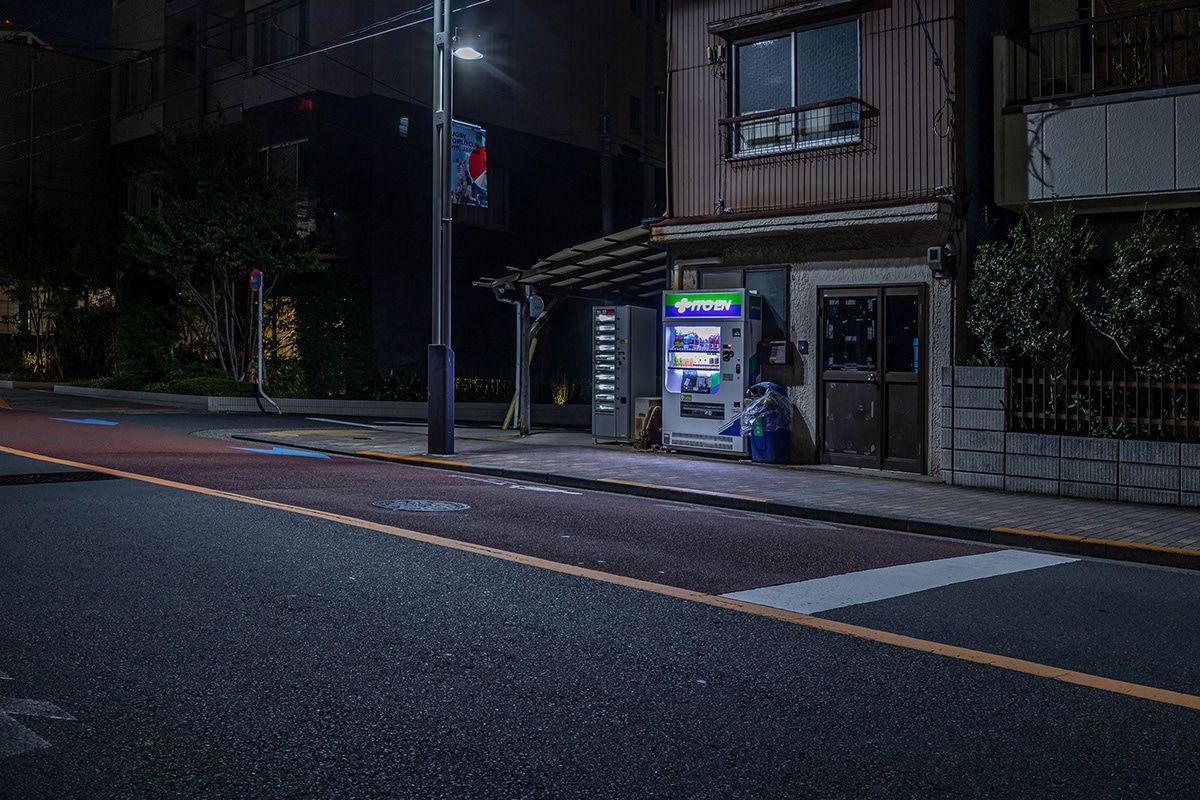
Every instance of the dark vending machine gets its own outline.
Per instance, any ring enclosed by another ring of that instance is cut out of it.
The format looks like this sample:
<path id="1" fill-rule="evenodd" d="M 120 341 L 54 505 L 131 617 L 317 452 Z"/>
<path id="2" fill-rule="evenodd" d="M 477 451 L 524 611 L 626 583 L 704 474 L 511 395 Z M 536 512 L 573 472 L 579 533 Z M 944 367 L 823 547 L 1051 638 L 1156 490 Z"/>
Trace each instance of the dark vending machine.
<path id="1" fill-rule="evenodd" d="M 593 378 L 592 431 L 595 439 L 630 441 L 635 437 L 635 407 L 637 398 L 657 395 L 657 315 L 654 309 L 632 306 L 612 306 L 593 308 Z"/>

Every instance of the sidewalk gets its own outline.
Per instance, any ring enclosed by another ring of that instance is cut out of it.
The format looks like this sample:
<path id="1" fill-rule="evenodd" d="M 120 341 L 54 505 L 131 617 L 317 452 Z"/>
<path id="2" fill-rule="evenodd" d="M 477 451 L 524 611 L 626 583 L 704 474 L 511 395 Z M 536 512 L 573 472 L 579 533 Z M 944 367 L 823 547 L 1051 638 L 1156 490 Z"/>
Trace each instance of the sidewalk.
<path id="1" fill-rule="evenodd" d="M 324 427 L 236 436 L 242 440 L 381 459 L 560 486 L 612 492 L 984 542 L 994 544 L 1200 570 L 1200 510 L 1045 496 L 947 486 L 931 477 L 815 466 L 785 466 L 675 453 L 638 451 L 628 445 L 593 441 L 591 434 L 579 431 L 534 431 L 528 438 L 493 428 L 457 428 L 454 456 L 428 456 L 425 425 L 345 427 L 315 422 Z"/>

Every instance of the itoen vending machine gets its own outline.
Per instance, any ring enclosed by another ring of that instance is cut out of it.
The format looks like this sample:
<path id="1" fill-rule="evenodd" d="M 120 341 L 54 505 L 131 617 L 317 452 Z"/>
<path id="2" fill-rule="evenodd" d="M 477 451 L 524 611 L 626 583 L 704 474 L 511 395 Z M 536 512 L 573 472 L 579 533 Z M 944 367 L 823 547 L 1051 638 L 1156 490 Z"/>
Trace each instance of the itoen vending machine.
<path id="1" fill-rule="evenodd" d="M 654 309 L 631 306 L 611 306 L 593 308 L 593 324 L 594 334 L 592 428 L 594 439 L 632 440 L 636 434 L 634 422 L 636 398 L 657 395 L 657 381 L 655 339 L 657 316 Z"/>
<path id="2" fill-rule="evenodd" d="M 748 455 L 748 431 L 742 430 L 741 417 L 747 388 L 757 381 L 759 371 L 757 348 L 761 328 L 762 298 L 743 289 L 716 291 L 664 291 L 665 352 L 662 421 L 662 443 L 664 447 L 718 452 L 731 455 Z"/>

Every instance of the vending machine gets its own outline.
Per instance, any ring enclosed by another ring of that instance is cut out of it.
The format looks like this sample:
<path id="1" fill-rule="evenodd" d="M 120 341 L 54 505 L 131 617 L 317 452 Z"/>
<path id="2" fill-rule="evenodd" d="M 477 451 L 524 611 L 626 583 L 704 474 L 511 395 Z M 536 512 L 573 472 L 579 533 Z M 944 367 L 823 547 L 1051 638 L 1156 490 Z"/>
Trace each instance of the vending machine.
<path id="1" fill-rule="evenodd" d="M 662 445 L 676 449 L 714 451 L 729 455 L 749 454 L 748 433 L 740 423 L 747 389 L 757 381 L 759 370 L 757 347 L 761 332 L 762 299 L 744 289 L 715 291 L 664 291 L 665 350 L 662 419 Z"/>
<path id="2" fill-rule="evenodd" d="M 657 315 L 655 309 L 632 306 L 610 306 L 593 308 L 593 327 L 594 335 L 592 429 L 594 438 L 629 441 L 636 437 L 635 408 L 637 399 L 657 395 L 658 374 L 656 367 L 657 356 L 656 345 Z"/>

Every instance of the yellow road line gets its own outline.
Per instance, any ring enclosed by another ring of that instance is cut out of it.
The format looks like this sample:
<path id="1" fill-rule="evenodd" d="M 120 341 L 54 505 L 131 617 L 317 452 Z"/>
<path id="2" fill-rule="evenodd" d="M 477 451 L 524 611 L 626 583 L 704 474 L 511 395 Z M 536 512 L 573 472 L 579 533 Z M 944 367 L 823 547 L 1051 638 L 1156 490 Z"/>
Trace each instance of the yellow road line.
<path id="1" fill-rule="evenodd" d="M 1066 534 L 1062 534 L 1007 527 L 993 527 L 992 531 L 1014 533 L 1036 537 L 1070 541 L 1104 546 L 1108 546 L 1143 550 L 1153 552 L 1192 556 L 1198 556 L 1196 551 L 1183 548 L 1175 548 L 1164 546 L 1104 539 Z"/>
<path id="2" fill-rule="evenodd" d="M 352 455 L 364 457 L 379 458 L 409 463 L 422 464 L 428 464 L 446 466 L 467 466 L 467 462 L 452 461 L 433 457 L 400 455 L 371 451 L 357 451 Z"/>
<path id="3" fill-rule="evenodd" d="M 627 577 L 475 544 L 463 542 L 352 517 L 153 477 L 26 452 L 0 445 L 0 452 L 56 464 L 99 472 L 152 484 L 316 518 L 391 535 L 414 541 L 652 593 L 733 611 L 755 615 L 819 630 L 979 664 L 1137 698 L 1191 709 L 1200 710 L 1200 696 L 1186 694 L 1055 667 L 1038 663 L 888 632 Z"/>
<path id="4" fill-rule="evenodd" d="M 748 500 L 760 502 L 772 502 L 772 498 L 767 498 L 705 490 L 691 489 L 681 489 L 677 487 L 669 487 L 656 484 L 611 478 L 599 478 L 598 481 L 608 483 L 646 488 L 661 489 L 669 489 L 694 494 Z"/>

